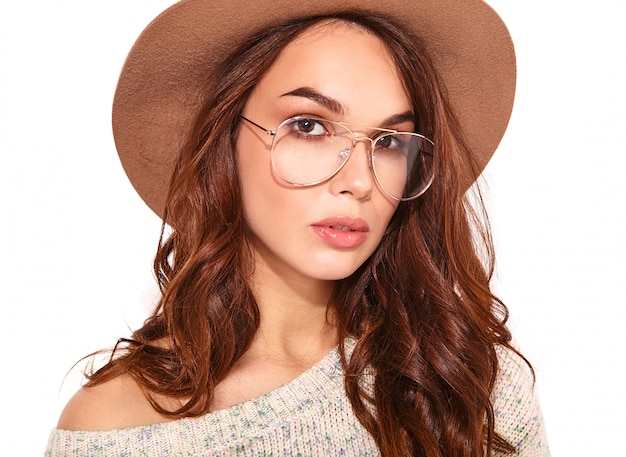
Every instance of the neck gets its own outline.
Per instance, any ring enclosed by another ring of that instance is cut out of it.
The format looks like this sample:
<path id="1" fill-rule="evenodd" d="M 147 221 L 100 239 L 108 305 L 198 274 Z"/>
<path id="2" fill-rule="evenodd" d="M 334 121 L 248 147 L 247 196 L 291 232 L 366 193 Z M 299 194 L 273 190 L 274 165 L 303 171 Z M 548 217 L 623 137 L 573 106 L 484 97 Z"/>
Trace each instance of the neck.
<path id="1" fill-rule="evenodd" d="M 337 344 L 336 329 L 334 323 L 334 314 L 328 305 L 334 282 L 313 280 L 305 281 L 300 278 L 288 278 L 271 274 L 268 270 L 257 266 L 252 283 L 252 287 L 260 312 L 260 324 L 248 351 L 248 355 L 254 355 L 275 361 L 282 360 L 309 365 L 322 357 Z"/>

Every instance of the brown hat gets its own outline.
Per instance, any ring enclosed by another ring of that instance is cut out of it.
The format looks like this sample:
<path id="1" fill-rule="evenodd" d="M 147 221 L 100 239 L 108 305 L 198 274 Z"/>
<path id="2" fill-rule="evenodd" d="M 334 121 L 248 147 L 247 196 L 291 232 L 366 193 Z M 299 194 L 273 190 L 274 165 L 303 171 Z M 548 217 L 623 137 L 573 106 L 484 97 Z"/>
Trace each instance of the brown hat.
<path id="1" fill-rule="evenodd" d="M 514 48 L 506 27 L 498 15 L 481 0 L 319 0 L 308 2 L 289 0 L 182 0 L 163 12 L 142 32 L 130 52 L 121 73 L 113 104 L 113 130 L 117 149 L 124 168 L 135 189 L 152 210 L 161 216 L 176 153 L 199 106 L 202 91 L 206 90 L 206 74 L 231 53 L 242 38 L 272 24 L 304 16 L 330 13 L 341 10 L 364 10 L 381 13 L 393 19 L 422 40 L 448 90 L 450 100 L 481 169 L 486 165 L 501 140 L 509 120 L 514 98 L 516 70 Z"/>

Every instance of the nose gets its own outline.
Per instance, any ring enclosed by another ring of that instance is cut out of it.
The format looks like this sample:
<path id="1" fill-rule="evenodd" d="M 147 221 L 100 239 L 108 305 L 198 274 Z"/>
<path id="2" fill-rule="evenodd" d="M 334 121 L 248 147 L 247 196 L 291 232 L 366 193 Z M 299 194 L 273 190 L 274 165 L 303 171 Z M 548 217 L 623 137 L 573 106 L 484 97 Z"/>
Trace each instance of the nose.
<path id="1" fill-rule="evenodd" d="M 338 195 L 340 194 L 351 195 L 358 199 L 366 199 L 370 197 L 375 185 L 371 167 L 371 156 L 370 149 L 373 145 L 371 143 L 371 139 L 367 137 L 356 138 L 355 144 L 348 160 L 337 174 L 330 180 L 330 188 L 332 193 Z"/>

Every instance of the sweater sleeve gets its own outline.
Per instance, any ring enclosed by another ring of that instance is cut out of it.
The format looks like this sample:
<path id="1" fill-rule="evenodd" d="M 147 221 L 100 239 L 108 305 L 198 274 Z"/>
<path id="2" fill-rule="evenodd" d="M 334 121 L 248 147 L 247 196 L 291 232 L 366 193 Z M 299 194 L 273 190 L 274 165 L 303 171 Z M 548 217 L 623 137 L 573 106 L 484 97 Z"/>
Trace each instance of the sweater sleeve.
<path id="1" fill-rule="evenodd" d="M 495 430 L 517 449 L 515 457 L 549 457 L 550 453 L 548 445 L 544 421 L 534 387 L 534 378 L 530 369 L 524 360 L 510 349 L 502 347 L 496 347 L 499 359 L 499 372 L 492 396 L 495 420 Z M 496 453 L 497 457 L 503 455 Z"/>

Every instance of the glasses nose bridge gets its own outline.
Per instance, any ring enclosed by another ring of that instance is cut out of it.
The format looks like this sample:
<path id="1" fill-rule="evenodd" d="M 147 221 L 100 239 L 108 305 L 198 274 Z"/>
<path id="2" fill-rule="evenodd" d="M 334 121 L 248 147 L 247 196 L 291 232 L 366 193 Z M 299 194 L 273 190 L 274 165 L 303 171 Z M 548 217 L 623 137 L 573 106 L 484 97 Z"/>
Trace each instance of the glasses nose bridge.
<path id="1" fill-rule="evenodd" d="M 354 150 L 358 142 L 363 142 L 367 141 L 371 144 L 367 149 L 370 168 L 372 167 L 372 162 L 373 154 L 377 138 L 382 132 L 378 132 L 373 138 L 363 132 L 357 132 L 353 130 L 347 125 L 340 122 L 336 122 L 344 129 L 349 133 L 352 138 L 352 142 L 351 151 L 355 151 Z"/>
<path id="2" fill-rule="evenodd" d="M 350 131 L 353 139 L 351 149 L 350 157 L 352 156 L 356 147 L 359 142 L 369 142 L 369 145 L 366 145 L 366 149 L 367 163 L 371 173 L 374 174 L 373 167 L 373 152 L 375 144 L 374 139 L 371 138 L 365 135 L 358 135 L 351 131 Z"/>
<path id="3" fill-rule="evenodd" d="M 374 144 L 374 139 L 366 135 L 358 135 L 353 133 L 354 142 L 355 144 L 358 142 L 365 141 L 369 141 L 373 148 Z"/>
<path id="4" fill-rule="evenodd" d="M 368 143 L 369 141 L 369 145 L 366 144 L 366 150 L 368 154 L 368 158 L 370 162 L 371 167 L 371 160 L 373 152 L 375 145 L 375 140 L 367 135 L 358 135 L 352 132 L 353 140 L 352 149 L 354 150 L 359 142 L 363 142 Z"/>

